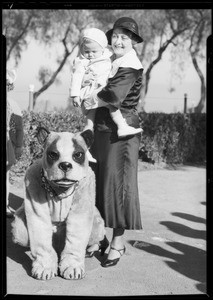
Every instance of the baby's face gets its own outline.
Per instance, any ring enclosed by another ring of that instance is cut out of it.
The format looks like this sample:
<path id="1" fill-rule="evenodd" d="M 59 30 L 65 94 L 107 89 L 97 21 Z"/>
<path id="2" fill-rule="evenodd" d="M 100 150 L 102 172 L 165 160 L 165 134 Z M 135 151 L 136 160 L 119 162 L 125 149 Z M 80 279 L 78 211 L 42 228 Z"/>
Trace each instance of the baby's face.
<path id="1" fill-rule="evenodd" d="M 92 41 L 86 41 L 82 46 L 82 47 L 81 51 L 84 57 L 88 59 L 95 59 L 101 57 L 103 53 L 104 49 L 96 42 L 91 40 Z"/>

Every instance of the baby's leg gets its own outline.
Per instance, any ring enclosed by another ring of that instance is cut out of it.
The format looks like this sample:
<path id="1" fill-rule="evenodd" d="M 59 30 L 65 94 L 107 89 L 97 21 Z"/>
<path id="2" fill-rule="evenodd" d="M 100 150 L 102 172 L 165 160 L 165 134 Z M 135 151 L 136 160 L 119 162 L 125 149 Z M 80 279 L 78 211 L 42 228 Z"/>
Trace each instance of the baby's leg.
<path id="1" fill-rule="evenodd" d="M 118 137 L 122 137 L 130 135 L 134 135 L 143 131 L 142 130 L 141 128 L 135 128 L 127 124 L 125 119 L 122 115 L 120 110 L 116 108 L 111 105 L 109 106 L 108 106 L 110 113 L 111 116 L 113 120 L 117 126 L 118 128 L 118 132 L 117 130 Z"/>
<path id="2" fill-rule="evenodd" d="M 88 130 L 94 131 L 94 122 L 96 111 L 95 109 L 87 110 L 83 109 L 83 111 L 86 117 L 86 124 L 83 130 L 83 131 Z M 93 157 L 89 151 L 88 149 L 86 153 L 87 155 L 87 157 L 90 162 L 94 162 L 95 163 L 97 162 L 95 158 Z"/>
<path id="3" fill-rule="evenodd" d="M 94 129 L 94 122 L 96 111 L 95 109 L 89 109 L 91 110 L 87 110 L 86 117 L 86 126 L 85 124 L 84 130 L 88 130 L 89 129 L 93 131 Z"/>

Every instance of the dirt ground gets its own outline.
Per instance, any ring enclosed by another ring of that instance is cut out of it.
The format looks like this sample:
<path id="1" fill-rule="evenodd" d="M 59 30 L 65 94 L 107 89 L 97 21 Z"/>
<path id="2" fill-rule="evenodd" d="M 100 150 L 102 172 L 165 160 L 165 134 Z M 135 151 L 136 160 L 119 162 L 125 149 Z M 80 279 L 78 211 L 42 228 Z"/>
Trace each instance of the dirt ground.
<path id="1" fill-rule="evenodd" d="M 55 295 L 90 296 L 118 296 L 173 295 L 206 294 L 206 169 L 202 167 L 183 166 L 178 168 L 145 170 L 139 165 L 138 177 L 141 213 L 143 227 L 142 231 L 126 231 L 125 236 L 127 251 L 116 266 L 112 268 L 101 268 L 100 262 L 107 257 L 96 254 L 93 258 L 86 258 L 86 277 L 82 280 L 77 281 L 67 280 L 57 277 L 49 281 L 40 281 L 31 277 L 31 261 L 29 249 L 12 243 L 10 229 L 11 219 L 7 219 L 7 235 L 6 239 L 7 255 L 6 259 L 7 271 L 6 275 L 7 281 L 7 294 L 18 295 Z M 21 182 L 11 187 L 10 202 L 11 206 L 16 209 L 20 206 L 23 200 L 23 190 Z M 111 229 L 107 229 L 107 236 L 110 241 Z"/>

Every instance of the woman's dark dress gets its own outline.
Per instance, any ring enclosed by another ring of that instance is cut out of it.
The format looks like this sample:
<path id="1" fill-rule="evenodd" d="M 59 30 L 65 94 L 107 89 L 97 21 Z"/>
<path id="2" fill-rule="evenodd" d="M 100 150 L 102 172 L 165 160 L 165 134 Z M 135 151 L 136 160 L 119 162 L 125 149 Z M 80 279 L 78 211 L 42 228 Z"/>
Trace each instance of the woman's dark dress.
<path id="1" fill-rule="evenodd" d="M 109 111 L 106 107 L 101 107 L 97 109 L 95 121 L 95 133 L 94 142 L 91 151 L 92 155 L 97 159 L 97 163 L 94 167 L 96 175 L 97 199 L 96 204 L 105 222 L 105 227 L 116 228 L 122 228 L 131 230 L 135 229 L 139 230 L 142 229 L 139 200 L 137 176 L 138 172 L 138 153 L 141 134 L 118 139 L 117 132 L 117 126 L 112 120 Z M 140 127 L 139 124 L 139 118 L 136 107 L 139 100 L 143 69 L 138 70 L 131 68 L 119 68 L 115 76 L 109 80 L 107 86 L 98 93 L 98 97 L 102 100 L 111 104 L 120 109 L 128 124 L 136 128 Z"/>

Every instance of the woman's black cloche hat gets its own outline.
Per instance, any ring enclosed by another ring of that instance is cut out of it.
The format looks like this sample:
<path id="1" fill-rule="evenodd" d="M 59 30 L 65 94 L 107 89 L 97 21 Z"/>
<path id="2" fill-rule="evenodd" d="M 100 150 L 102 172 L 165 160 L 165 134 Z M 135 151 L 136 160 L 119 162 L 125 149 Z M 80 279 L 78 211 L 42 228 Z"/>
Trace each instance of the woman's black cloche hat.
<path id="1" fill-rule="evenodd" d="M 137 23 L 131 18 L 127 17 L 121 17 L 115 22 L 113 28 L 106 32 L 106 35 L 108 40 L 108 44 L 111 45 L 111 37 L 114 29 L 118 28 L 122 28 L 127 30 L 134 34 L 135 41 L 138 43 L 140 43 L 144 40 L 142 39 L 144 38 L 140 37 Z"/>

